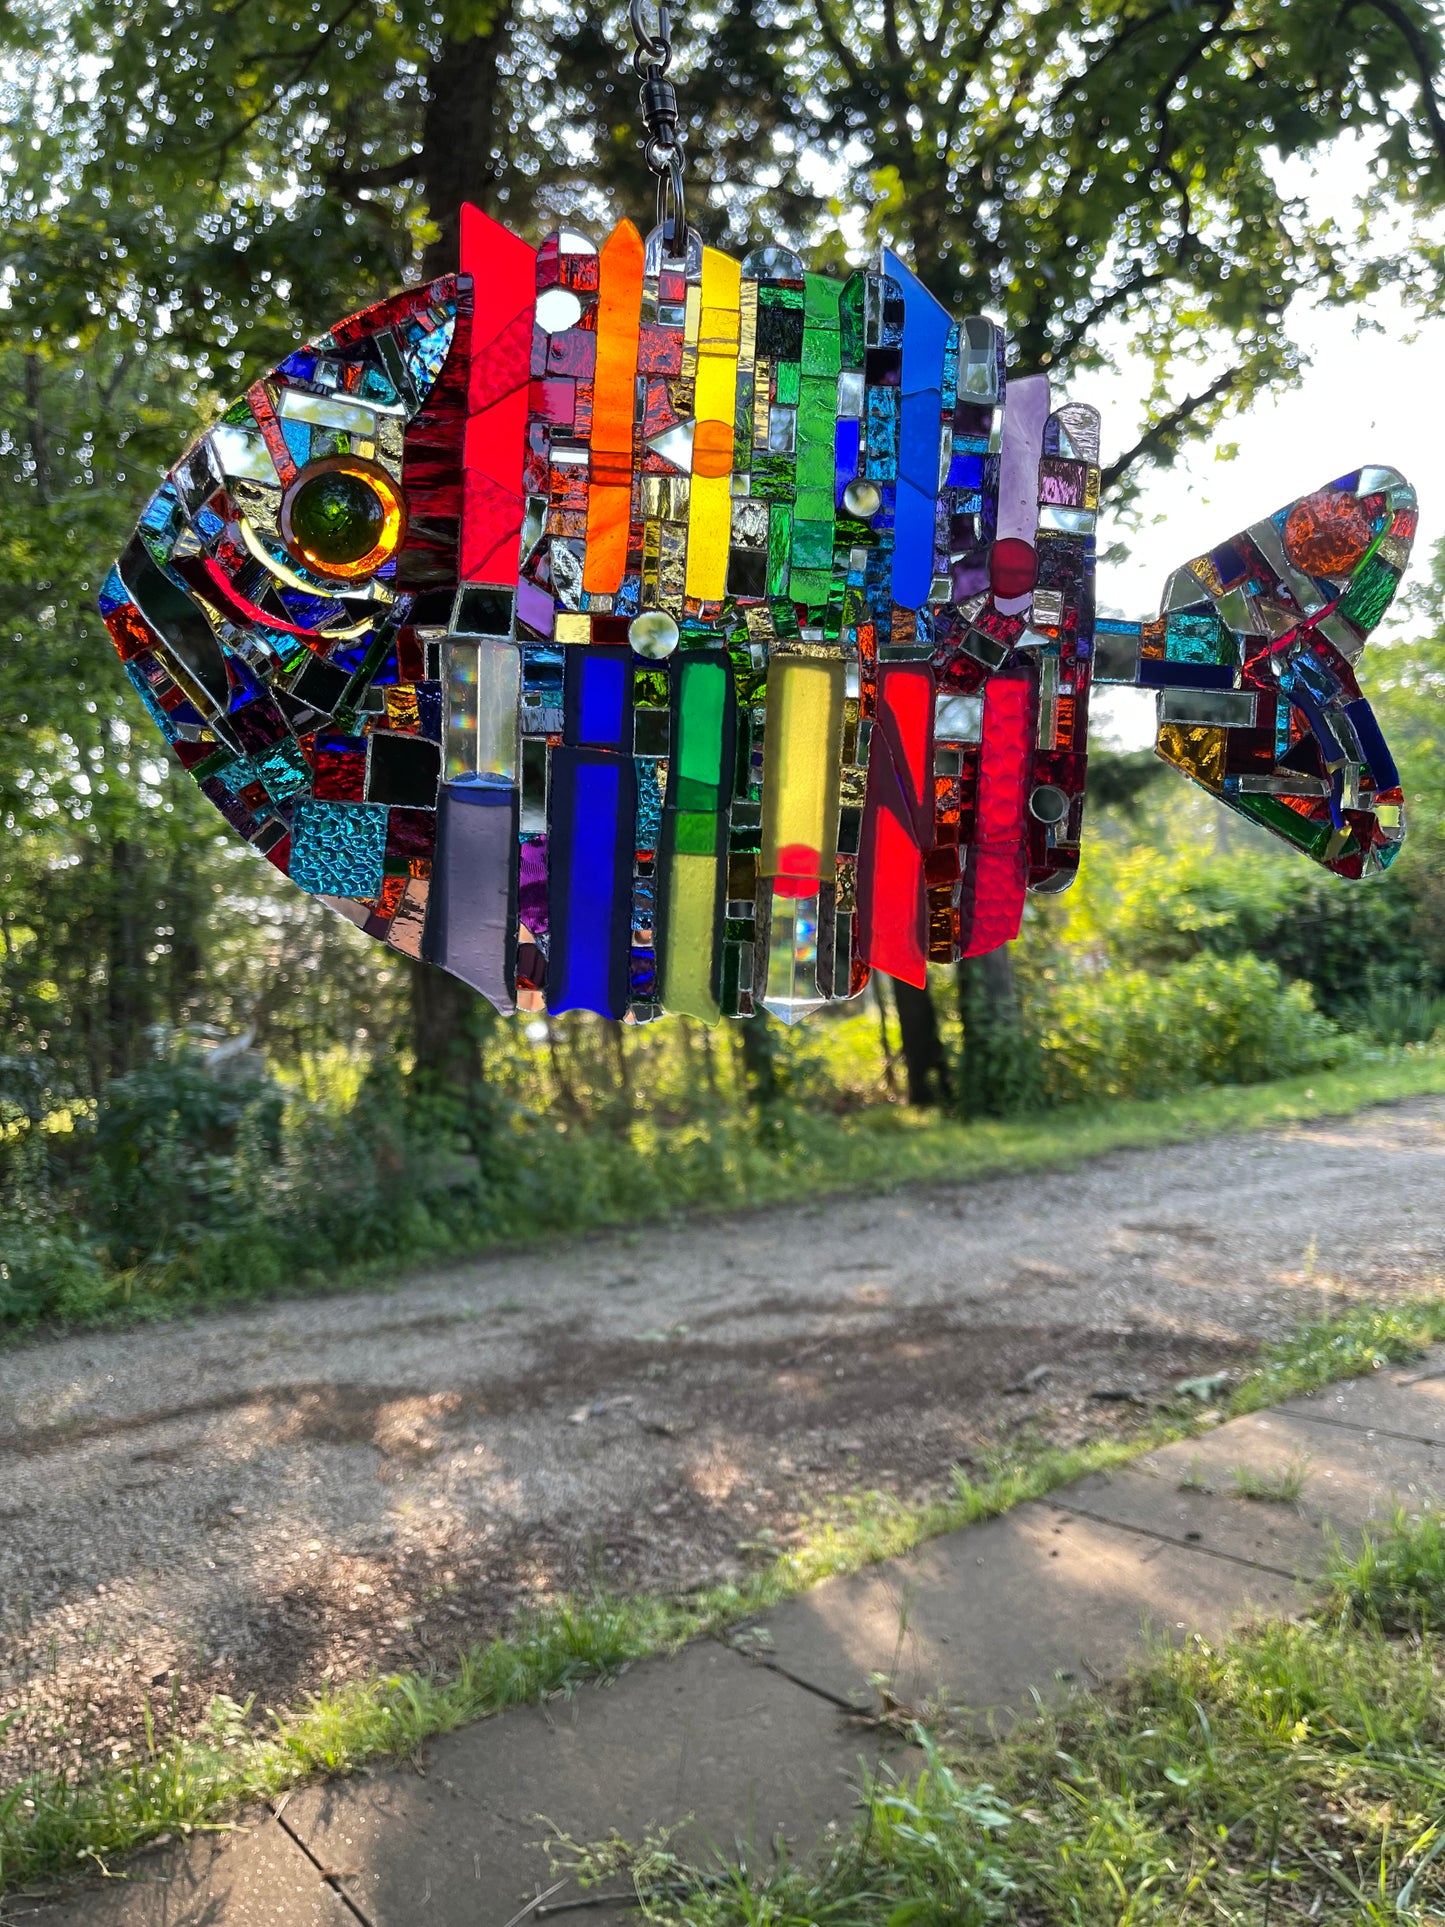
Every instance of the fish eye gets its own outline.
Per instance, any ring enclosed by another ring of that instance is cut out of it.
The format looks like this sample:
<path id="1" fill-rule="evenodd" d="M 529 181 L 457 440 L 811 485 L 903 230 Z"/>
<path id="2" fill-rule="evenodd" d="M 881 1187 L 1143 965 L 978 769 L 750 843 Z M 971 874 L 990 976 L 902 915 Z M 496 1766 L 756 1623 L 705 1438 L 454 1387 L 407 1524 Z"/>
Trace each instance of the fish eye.
<path id="1" fill-rule="evenodd" d="M 399 488 L 390 475 L 378 464 L 346 454 L 312 461 L 299 471 L 284 493 L 279 520 L 280 532 L 288 550 L 300 561 L 320 574 L 349 580 L 370 575 L 396 553 L 405 532 L 405 513 Z"/>

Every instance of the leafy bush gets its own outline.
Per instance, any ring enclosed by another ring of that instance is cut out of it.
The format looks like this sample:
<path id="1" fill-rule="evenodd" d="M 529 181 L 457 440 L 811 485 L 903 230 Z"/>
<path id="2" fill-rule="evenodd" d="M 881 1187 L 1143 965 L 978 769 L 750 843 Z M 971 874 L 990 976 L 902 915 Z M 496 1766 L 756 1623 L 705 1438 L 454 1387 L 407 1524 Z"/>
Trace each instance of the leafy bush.
<path id="1" fill-rule="evenodd" d="M 1046 1087 L 1055 1101 L 1072 1102 L 1109 1097 L 1154 1098 L 1200 1085 L 1247 1084 L 1328 1067 L 1341 1061 L 1353 1049 L 1349 1039 L 1316 1011 L 1307 985 L 1286 982 L 1278 967 L 1249 954 L 1228 958 L 1206 952 L 1162 971 L 1130 970 L 1056 984 L 1046 1012 L 1042 1041 Z"/>
<path id="2" fill-rule="evenodd" d="M 279 1147 L 282 1096 L 262 1075 L 225 1076 L 212 1071 L 191 1045 L 184 1046 L 111 1083 L 74 1149 L 88 1166 L 87 1196 L 91 1214 L 113 1263 L 123 1267 L 168 1256 L 204 1231 L 244 1224 L 253 1206 L 252 1179 Z"/>
<path id="3" fill-rule="evenodd" d="M 1357 1014 L 1362 1027 L 1380 1042 L 1393 1045 L 1428 1043 L 1445 1025 L 1445 997 L 1436 996 L 1408 982 L 1383 982 L 1374 980 Z"/>
<path id="4" fill-rule="evenodd" d="M 61 1231 L 13 1219 L 0 1225 L 0 1330 L 9 1325 L 27 1325 L 48 1314 L 63 1317 L 83 1314 L 105 1299 L 107 1284 L 105 1269 L 95 1247 Z"/>

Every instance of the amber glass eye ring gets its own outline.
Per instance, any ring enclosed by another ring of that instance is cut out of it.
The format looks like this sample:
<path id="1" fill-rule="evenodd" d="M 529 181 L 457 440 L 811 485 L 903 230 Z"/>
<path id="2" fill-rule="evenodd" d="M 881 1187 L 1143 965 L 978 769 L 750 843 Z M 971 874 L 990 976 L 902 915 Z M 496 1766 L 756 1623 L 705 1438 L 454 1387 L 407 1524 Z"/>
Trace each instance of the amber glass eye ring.
<path id="1" fill-rule="evenodd" d="M 399 487 L 387 471 L 374 462 L 347 455 L 336 455 L 309 462 L 288 485 L 281 504 L 279 523 L 281 536 L 291 554 L 311 570 L 329 577 L 352 580 L 371 575 L 397 552 L 405 535 L 406 515 Z"/>

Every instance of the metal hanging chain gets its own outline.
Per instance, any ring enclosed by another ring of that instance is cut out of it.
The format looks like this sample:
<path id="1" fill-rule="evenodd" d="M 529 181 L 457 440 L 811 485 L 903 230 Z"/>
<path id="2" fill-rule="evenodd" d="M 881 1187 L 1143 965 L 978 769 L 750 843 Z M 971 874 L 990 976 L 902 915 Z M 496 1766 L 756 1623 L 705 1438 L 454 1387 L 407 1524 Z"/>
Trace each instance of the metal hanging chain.
<path id="1" fill-rule="evenodd" d="M 662 232 L 664 254 L 675 260 L 685 258 L 687 230 L 684 195 L 685 135 L 681 129 L 676 89 L 667 77 L 672 58 L 671 19 L 666 0 L 656 0 L 657 31 L 650 31 L 644 17 L 645 0 L 629 0 L 629 14 L 636 45 L 633 55 L 633 68 L 642 82 L 640 101 L 645 134 L 644 151 L 647 163 L 657 177 L 657 223 Z"/>

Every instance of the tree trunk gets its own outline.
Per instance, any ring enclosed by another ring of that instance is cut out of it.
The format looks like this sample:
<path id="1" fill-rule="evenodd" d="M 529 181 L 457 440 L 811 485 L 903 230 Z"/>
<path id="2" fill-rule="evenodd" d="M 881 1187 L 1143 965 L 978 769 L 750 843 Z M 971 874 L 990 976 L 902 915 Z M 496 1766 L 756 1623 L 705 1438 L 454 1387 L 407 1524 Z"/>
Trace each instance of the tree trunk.
<path id="1" fill-rule="evenodd" d="M 896 1062 L 889 1029 L 887 1003 L 883 987 L 887 980 L 882 973 L 874 971 L 869 979 L 878 1014 L 881 1052 L 883 1059 L 885 1087 L 890 1100 L 897 1095 Z"/>
<path id="2" fill-rule="evenodd" d="M 485 30 L 465 39 L 443 41 L 439 56 L 428 71 L 419 172 L 429 216 L 440 232 L 424 253 L 424 271 L 429 277 L 456 270 L 459 256 L 459 219 L 462 203 L 470 202 L 494 213 L 498 170 L 498 111 L 501 95 L 496 67 L 510 26 L 511 6 L 503 3 Z"/>
<path id="3" fill-rule="evenodd" d="M 107 965 L 106 1032 L 108 1043 L 108 1076 L 119 1077 L 136 1068 L 142 1059 L 144 1033 L 152 1018 L 151 983 L 145 957 L 145 935 L 142 902 L 146 891 L 142 863 L 135 847 L 127 838 L 117 837 L 110 846 L 110 924 Z"/>
<path id="4" fill-rule="evenodd" d="M 482 1008 L 476 992 L 438 967 L 418 962 L 413 965 L 411 1004 L 414 1077 L 419 1086 L 465 1098 L 471 1095 L 483 1080 L 481 1057 Z"/>
<path id="5" fill-rule="evenodd" d="M 771 1102 L 780 1094 L 774 1044 L 769 1017 L 759 1009 L 753 1016 L 737 1021 L 735 1029 L 743 1065 L 744 1075 L 749 1094 L 755 1104 L 762 1106 Z"/>
<path id="6" fill-rule="evenodd" d="M 918 987 L 900 980 L 891 979 L 899 1023 L 901 1047 L 906 1070 L 909 1103 L 921 1107 L 946 1105 L 952 1100 L 952 1081 L 939 1030 L 935 1006 L 928 986 Z"/>
<path id="7" fill-rule="evenodd" d="M 1012 949 L 1006 945 L 982 956 L 961 961 L 957 967 L 957 990 L 964 1031 L 964 1044 L 958 1104 L 965 1117 L 1006 1116 L 1040 1101 L 1041 1090 L 1036 1050 L 1024 1027 Z"/>

